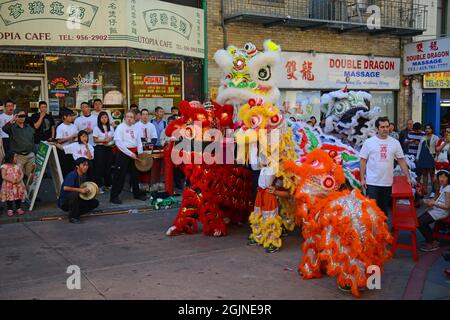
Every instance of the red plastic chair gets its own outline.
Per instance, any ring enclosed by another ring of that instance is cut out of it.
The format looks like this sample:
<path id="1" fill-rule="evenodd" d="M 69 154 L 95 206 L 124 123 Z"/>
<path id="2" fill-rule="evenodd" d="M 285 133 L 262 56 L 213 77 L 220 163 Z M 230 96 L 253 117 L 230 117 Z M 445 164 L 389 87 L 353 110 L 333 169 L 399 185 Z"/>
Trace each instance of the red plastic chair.
<path id="1" fill-rule="evenodd" d="M 447 218 L 440 220 L 436 221 L 433 230 L 433 238 L 435 239 L 439 239 L 450 240 L 450 235 L 445 235 L 440 233 L 440 229 L 446 224 L 450 224 L 450 214 Z"/>
<path id="2" fill-rule="evenodd" d="M 417 245 L 416 230 L 418 226 L 418 222 L 411 185 L 408 184 L 405 176 L 395 176 L 392 189 L 392 230 L 394 238 L 391 250 L 393 256 L 395 253 L 396 249 L 401 248 L 402 249 L 411 250 L 413 254 L 413 260 L 418 262 Z M 400 231 L 406 231 L 410 232 L 411 238 L 411 245 L 398 243 L 398 238 Z M 402 204 L 397 200 L 408 200 L 409 204 Z"/>

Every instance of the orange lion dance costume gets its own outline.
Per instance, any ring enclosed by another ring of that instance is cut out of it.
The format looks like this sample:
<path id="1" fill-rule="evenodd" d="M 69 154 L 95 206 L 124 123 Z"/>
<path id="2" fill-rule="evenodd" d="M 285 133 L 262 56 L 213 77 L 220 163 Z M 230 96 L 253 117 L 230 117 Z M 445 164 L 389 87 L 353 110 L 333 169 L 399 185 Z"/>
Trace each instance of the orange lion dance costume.
<path id="1" fill-rule="evenodd" d="M 298 178 L 298 184 L 295 189 L 294 196 L 296 203 L 296 217 L 303 225 L 302 232 L 304 239 L 302 250 L 303 256 L 298 269 L 304 279 L 319 278 L 323 272 L 330 276 L 336 277 L 338 285 L 342 287 L 350 287 L 353 295 L 359 297 L 359 289 L 366 288 L 368 276 L 367 271 L 369 266 L 376 265 L 382 272 L 384 263 L 391 257 L 390 251 L 386 248 L 392 241 L 384 213 L 377 207 L 376 202 L 363 196 L 358 189 L 338 191 L 345 180 L 343 169 L 332 160 L 325 151 L 318 149 L 308 154 L 305 161 L 299 166 L 289 160 L 283 166 L 285 171 L 292 171 Z"/>

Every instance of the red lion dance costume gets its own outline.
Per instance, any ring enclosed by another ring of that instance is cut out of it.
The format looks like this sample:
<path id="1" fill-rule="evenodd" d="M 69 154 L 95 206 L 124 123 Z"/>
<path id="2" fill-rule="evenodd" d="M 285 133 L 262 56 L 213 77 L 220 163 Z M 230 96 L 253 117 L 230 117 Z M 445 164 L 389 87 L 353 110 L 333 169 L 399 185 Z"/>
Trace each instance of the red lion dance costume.
<path id="1" fill-rule="evenodd" d="M 246 222 L 251 209 L 251 177 L 249 169 L 232 164 L 222 164 L 218 163 L 208 164 L 207 158 L 212 159 L 218 154 L 210 152 L 204 146 L 198 151 L 187 148 L 185 144 L 219 142 L 224 150 L 224 159 L 231 152 L 230 148 L 226 149 L 226 140 L 209 136 L 208 129 L 214 129 L 220 131 L 220 137 L 224 136 L 225 130 L 233 128 L 233 107 L 229 105 L 221 106 L 215 102 L 204 107 L 200 103 L 181 101 L 180 108 L 182 118 L 171 122 L 165 130 L 167 137 L 181 136 L 185 143 L 183 148 L 173 142 L 169 151 L 172 156 L 178 156 L 184 160 L 179 165 L 186 177 L 186 187 L 182 195 L 182 202 L 177 216 L 166 234 L 169 235 L 190 234 L 197 232 L 198 228 L 197 220 L 203 224 L 203 233 L 210 236 L 222 236 L 227 235 L 227 229 L 226 220 L 236 223 Z M 234 140 L 228 145 L 234 147 Z"/>

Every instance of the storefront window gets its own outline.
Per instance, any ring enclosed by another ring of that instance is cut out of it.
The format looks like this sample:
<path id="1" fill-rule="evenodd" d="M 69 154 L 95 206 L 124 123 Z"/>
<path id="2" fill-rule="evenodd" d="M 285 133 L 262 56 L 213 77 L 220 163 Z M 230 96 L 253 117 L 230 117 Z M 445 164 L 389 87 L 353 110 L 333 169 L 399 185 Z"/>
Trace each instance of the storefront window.
<path id="1" fill-rule="evenodd" d="M 50 109 L 54 114 L 58 114 L 62 108 L 68 108 L 78 112 L 80 105 L 84 100 L 88 102 L 97 98 L 102 99 L 105 109 L 124 109 L 126 105 L 126 87 L 127 83 L 126 74 L 126 61 L 106 58 L 69 56 L 65 57 L 57 56 L 47 56 L 48 83 L 49 93 L 49 103 Z"/>
<path id="2" fill-rule="evenodd" d="M 43 78 L 35 77 L 37 78 L 29 77 L 10 77 L 6 76 L 4 77 L 0 76 L 0 106 L 4 105 L 5 101 L 10 100 L 14 102 L 17 108 L 24 110 L 27 112 L 32 112 L 34 108 L 38 108 L 38 102 L 43 99 L 42 92 L 43 82 Z"/>
<path id="3" fill-rule="evenodd" d="M 391 91 L 371 91 L 370 94 L 372 95 L 371 108 L 376 107 L 380 107 L 381 111 L 381 116 L 387 116 L 391 122 L 395 122 L 395 93 Z"/>
<path id="4" fill-rule="evenodd" d="M 178 106 L 182 99 L 182 62 L 156 61 L 130 60 L 129 64 L 130 68 L 130 102 L 139 106 L 139 109 L 148 108 L 152 113 L 157 106 L 163 107 L 166 113 L 170 113 L 171 106 Z"/>
<path id="5" fill-rule="evenodd" d="M 284 91 L 281 95 L 280 108 L 284 116 L 293 120 L 309 120 L 313 115 L 319 122 L 320 118 L 320 91 Z"/>

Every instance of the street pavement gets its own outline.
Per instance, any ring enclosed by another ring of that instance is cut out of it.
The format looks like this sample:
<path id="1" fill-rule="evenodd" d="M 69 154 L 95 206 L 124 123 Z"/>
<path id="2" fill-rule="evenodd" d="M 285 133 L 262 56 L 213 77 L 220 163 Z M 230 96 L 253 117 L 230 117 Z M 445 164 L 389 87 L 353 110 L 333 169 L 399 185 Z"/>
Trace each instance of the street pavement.
<path id="1" fill-rule="evenodd" d="M 304 280 L 299 277 L 297 268 L 301 255 L 300 247 L 302 240 L 298 229 L 283 240 L 283 248 L 279 252 L 268 254 L 260 247 L 247 247 L 248 226 L 231 226 L 227 237 L 215 238 L 200 234 L 171 237 L 164 235 L 176 215 L 176 209 L 161 211 L 146 211 L 105 216 L 85 216 L 81 225 L 70 224 L 66 221 L 35 221 L 5 224 L 0 224 L 0 299 L 218 299 L 315 299 L 355 299 L 349 294 L 337 289 L 335 279 L 327 277 L 313 280 Z M 443 274 L 442 269 L 449 266 L 438 253 L 420 253 L 419 263 L 413 262 L 410 252 L 399 250 L 395 257 L 386 264 L 381 279 L 381 290 L 370 290 L 362 293 L 361 299 L 450 299 L 450 279 Z M 71 275 L 66 272 L 69 265 L 78 265 L 81 271 L 81 290 L 68 290 L 66 280 Z"/>

